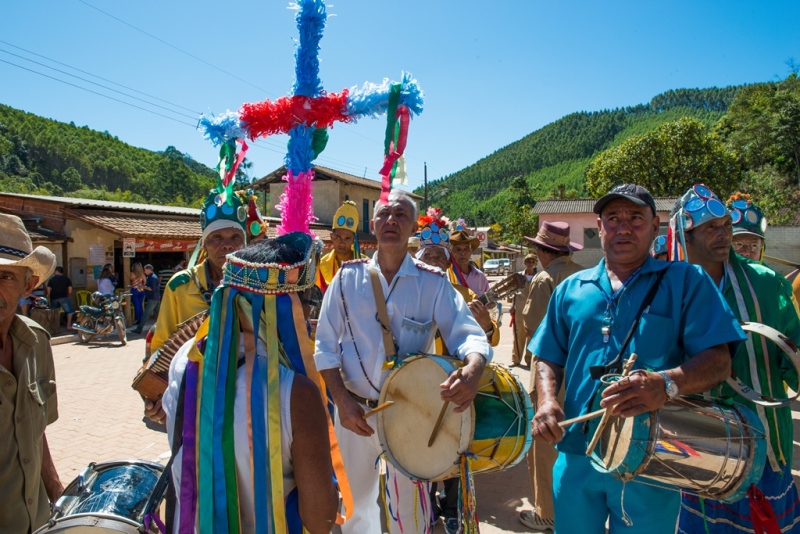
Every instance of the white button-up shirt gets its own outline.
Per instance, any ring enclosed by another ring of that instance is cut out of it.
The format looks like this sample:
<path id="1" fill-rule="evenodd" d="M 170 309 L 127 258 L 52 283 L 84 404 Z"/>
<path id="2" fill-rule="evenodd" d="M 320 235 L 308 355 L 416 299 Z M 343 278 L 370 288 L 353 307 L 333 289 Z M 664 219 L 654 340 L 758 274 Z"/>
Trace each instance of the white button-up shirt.
<path id="1" fill-rule="evenodd" d="M 345 386 L 354 394 L 370 399 L 377 399 L 382 385 L 389 371 L 383 369 L 385 354 L 382 330 L 376 317 L 377 309 L 368 268 L 378 272 L 386 303 L 391 329 L 398 346 L 397 355 L 402 359 L 407 355 L 425 350 L 432 345 L 437 326 L 447 347 L 452 347 L 452 354 L 463 360 L 470 353 L 478 353 L 490 360 L 493 355 L 485 334 L 474 318 L 463 299 L 455 290 L 447 277 L 437 268 L 429 266 L 407 255 L 390 286 L 379 270 L 377 254 L 368 261 L 345 263 L 332 281 L 325 294 L 316 331 L 315 359 L 318 370 L 340 368 Z"/>

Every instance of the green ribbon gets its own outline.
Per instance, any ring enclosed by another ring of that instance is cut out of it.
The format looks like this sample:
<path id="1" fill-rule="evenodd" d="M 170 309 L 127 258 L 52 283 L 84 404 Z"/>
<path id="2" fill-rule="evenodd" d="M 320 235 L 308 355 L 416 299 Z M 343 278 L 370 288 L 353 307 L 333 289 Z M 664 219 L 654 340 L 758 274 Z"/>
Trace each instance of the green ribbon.
<path id="1" fill-rule="evenodd" d="M 402 84 L 392 84 L 390 91 L 387 112 L 387 125 L 385 135 L 384 152 L 385 156 L 389 155 L 392 142 L 394 141 L 396 148 L 400 130 L 400 125 L 397 120 L 397 110 L 399 103 Z M 390 179 L 393 180 L 395 176 L 397 167 L 397 161 L 395 161 L 391 168 Z"/>
<path id="2" fill-rule="evenodd" d="M 321 152 L 325 149 L 329 139 L 329 136 L 326 128 L 316 128 L 312 135 L 312 146 L 313 156 L 311 159 L 312 161 L 318 157 Z"/>

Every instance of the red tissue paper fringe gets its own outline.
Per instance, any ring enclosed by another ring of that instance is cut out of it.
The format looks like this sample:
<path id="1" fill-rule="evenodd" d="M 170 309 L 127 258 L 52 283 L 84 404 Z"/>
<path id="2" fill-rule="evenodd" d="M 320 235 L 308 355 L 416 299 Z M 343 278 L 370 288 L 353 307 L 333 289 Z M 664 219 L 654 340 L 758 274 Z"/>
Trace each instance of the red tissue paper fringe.
<path id="1" fill-rule="evenodd" d="M 273 102 L 268 100 L 258 103 L 245 103 L 239 111 L 241 121 L 248 131 L 251 139 L 277 134 L 284 134 L 299 124 L 303 124 L 317 128 L 329 128 L 336 122 L 351 122 L 355 120 L 346 114 L 346 101 L 348 97 L 348 90 L 344 89 L 341 93 L 331 93 L 312 98 L 297 95 L 280 97 Z"/>

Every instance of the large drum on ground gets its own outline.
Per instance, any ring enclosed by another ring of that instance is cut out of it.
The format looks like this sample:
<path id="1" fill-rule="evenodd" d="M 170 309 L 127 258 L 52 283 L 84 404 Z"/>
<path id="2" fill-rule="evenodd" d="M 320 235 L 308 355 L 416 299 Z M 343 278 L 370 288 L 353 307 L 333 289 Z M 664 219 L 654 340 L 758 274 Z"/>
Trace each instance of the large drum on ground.
<path id="1" fill-rule="evenodd" d="M 470 408 L 459 414 L 453 413 L 454 405 L 449 405 L 435 440 L 429 448 L 428 441 L 443 405 L 440 384 L 463 364 L 459 359 L 435 355 L 420 355 L 407 358 L 388 375 L 381 392 L 380 402 L 393 401 L 393 405 L 378 413 L 378 433 L 381 445 L 389 461 L 402 473 L 414 480 L 436 481 L 458 476 L 461 456 L 467 453 L 471 470 L 475 473 L 500 471 L 517 464 L 523 458 L 531 443 L 530 429 L 533 413 L 530 398 L 518 378 L 507 368 L 494 364 L 487 365 L 479 384 L 480 389 Z"/>
<path id="2" fill-rule="evenodd" d="M 755 413 L 742 405 L 723 406 L 706 400 L 683 397 L 677 397 L 658 410 L 629 418 L 613 417 L 609 420 L 593 453 L 593 460 L 599 469 L 608 471 L 620 479 L 651 483 L 700 495 L 705 498 L 733 502 L 745 497 L 750 485 L 759 481 L 766 462 L 766 445 L 763 426 Z M 594 419 L 588 434 L 589 438 L 594 435 L 598 420 Z M 595 409 L 599 409 L 600 394 L 595 400 Z"/>
<path id="3" fill-rule="evenodd" d="M 35 534 L 69 532 L 70 534 L 139 533 L 149 532 L 153 534 L 159 532 L 154 522 L 147 532 L 143 525 L 148 510 L 155 507 L 164 495 L 154 495 L 154 490 L 164 468 L 160 464 L 141 461 L 119 461 L 98 464 L 92 463 L 72 482 L 68 485 L 56 504 L 48 524 L 37 530 Z"/>

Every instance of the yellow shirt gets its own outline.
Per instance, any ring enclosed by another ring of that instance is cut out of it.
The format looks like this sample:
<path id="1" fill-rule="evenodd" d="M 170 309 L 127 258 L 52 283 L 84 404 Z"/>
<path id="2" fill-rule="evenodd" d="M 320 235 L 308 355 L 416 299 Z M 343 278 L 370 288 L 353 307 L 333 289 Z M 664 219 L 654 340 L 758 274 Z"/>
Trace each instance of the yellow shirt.
<path id="1" fill-rule="evenodd" d="M 456 290 L 464 299 L 468 303 L 477 298 L 477 295 L 470 289 L 455 283 L 453 285 Z M 443 355 L 450 355 L 450 352 L 444 344 L 438 331 L 435 338 L 435 346 L 436 354 Z M 493 347 L 497 346 L 499 342 L 499 328 L 496 322 L 492 318 L 493 331 L 488 343 Z"/>
<path id="2" fill-rule="evenodd" d="M 332 250 L 321 257 L 317 271 L 316 281 L 315 283 L 324 293 L 341 265 L 336 255 L 335 250 Z M 368 257 L 362 254 L 360 258 L 365 259 Z"/>
<path id="3" fill-rule="evenodd" d="M 150 346 L 151 353 L 160 348 L 177 329 L 179 325 L 195 315 L 209 309 L 211 303 L 206 301 L 197 282 L 205 289 L 210 289 L 213 293 L 213 288 L 208 287 L 205 262 L 193 267 L 191 271 L 187 269 L 178 272 L 170 279 L 161 300 L 160 308 L 155 331 Z M 196 283 L 193 277 L 192 273 L 198 278 Z"/>
<path id="4" fill-rule="evenodd" d="M 43 437 L 47 425 L 53 423 L 58 417 L 54 364 L 47 331 L 30 319 L 18 315 L 12 322 L 9 332 L 13 345 L 13 370 L 0 366 L 0 489 L 0 532 L 17 533 L 32 532 L 46 523 L 50 515 L 49 502 L 41 476 L 43 448 Z"/>

